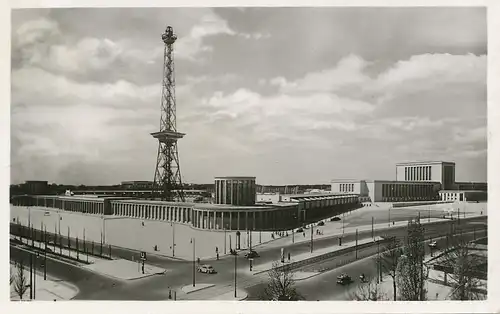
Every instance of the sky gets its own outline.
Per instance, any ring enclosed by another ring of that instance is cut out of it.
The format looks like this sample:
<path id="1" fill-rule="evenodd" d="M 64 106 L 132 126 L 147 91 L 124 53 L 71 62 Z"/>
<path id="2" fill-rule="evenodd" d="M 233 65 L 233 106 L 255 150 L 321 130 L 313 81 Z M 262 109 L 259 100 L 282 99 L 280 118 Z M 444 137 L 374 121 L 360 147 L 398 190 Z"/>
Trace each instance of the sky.
<path id="1" fill-rule="evenodd" d="M 168 24 L 179 37 L 174 46 L 178 132 L 187 133 L 178 146 L 183 181 L 190 183 L 212 183 L 215 176 L 257 176 L 257 184 L 327 184 L 333 179 L 395 179 L 395 163 L 417 160 L 456 161 L 456 180 L 461 181 L 487 181 L 487 110 L 486 101 L 487 37 L 485 8 L 345 8 L 143 8 L 17 9 L 12 11 L 11 50 L 11 184 L 34 179 L 69 184 L 114 184 L 129 180 L 153 180 L 158 146 L 150 134 L 159 130 L 163 52 L 161 35 Z"/>

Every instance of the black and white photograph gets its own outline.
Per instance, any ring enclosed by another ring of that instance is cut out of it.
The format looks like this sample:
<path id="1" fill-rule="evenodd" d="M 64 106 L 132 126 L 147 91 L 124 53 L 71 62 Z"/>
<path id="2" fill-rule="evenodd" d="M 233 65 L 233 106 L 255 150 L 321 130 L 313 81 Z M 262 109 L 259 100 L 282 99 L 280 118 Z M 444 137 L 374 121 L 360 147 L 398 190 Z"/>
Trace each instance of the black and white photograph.
<path id="1" fill-rule="evenodd" d="M 37 301 L 230 301 L 242 308 L 241 302 L 286 301 L 368 301 L 487 302 L 493 297 L 488 291 L 488 178 L 488 24 L 487 6 L 285 6 L 277 6 L 105 7 L 23 7 L 10 9 L 9 145 L 5 191 L 9 184 L 9 244 L 10 302 Z"/>

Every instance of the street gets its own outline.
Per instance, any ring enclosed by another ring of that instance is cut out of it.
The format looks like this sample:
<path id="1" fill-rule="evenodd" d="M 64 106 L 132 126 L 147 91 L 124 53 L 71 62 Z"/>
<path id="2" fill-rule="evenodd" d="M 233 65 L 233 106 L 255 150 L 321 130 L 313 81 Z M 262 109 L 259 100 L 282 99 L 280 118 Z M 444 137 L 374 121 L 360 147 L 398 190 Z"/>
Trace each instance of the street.
<path id="1" fill-rule="evenodd" d="M 148 263 L 164 266 L 169 271 L 164 275 L 159 275 L 127 282 L 113 279 L 76 267 L 50 260 L 47 264 L 49 274 L 75 284 L 80 290 L 75 299 L 100 300 L 167 300 L 169 288 L 179 291 L 181 286 L 192 284 L 193 262 L 174 260 L 157 256 L 148 255 Z M 335 285 L 336 277 L 340 272 L 347 272 L 355 277 L 364 272 L 369 278 L 375 271 L 372 259 L 366 259 L 338 268 L 344 260 L 349 262 L 355 259 L 355 252 L 351 251 L 337 257 L 306 266 L 300 269 L 306 271 L 318 271 L 336 268 L 315 277 L 297 282 L 298 289 L 309 300 L 345 299 L 344 293 L 347 288 Z M 212 265 L 218 274 L 203 274 L 196 272 L 196 283 L 212 283 L 217 286 L 202 291 L 191 293 L 188 299 L 195 299 L 199 295 L 206 295 L 220 290 L 233 290 L 234 270 L 234 256 L 225 256 L 218 260 L 200 261 Z M 249 268 L 249 261 L 243 257 L 244 250 L 237 256 L 238 279 L 238 287 L 245 288 L 249 295 L 249 299 L 256 299 L 267 281 L 267 273 L 252 275 L 242 271 Z M 426 239 L 447 234 L 450 230 L 448 221 L 425 225 Z M 255 263 L 263 263 L 278 260 L 280 255 L 280 247 L 258 250 L 261 257 L 254 259 Z M 461 221 L 456 230 L 470 231 L 484 229 L 478 222 L 486 222 L 487 217 L 477 217 Z M 406 227 L 395 227 L 388 230 L 379 230 L 374 232 L 374 236 L 381 235 L 396 236 L 402 240 L 406 233 Z M 311 251 L 308 242 L 294 244 L 284 249 L 292 255 Z M 339 245 L 337 237 L 314 240 L 315 249 Z M 124 258 L 130 257 L 136 253 L 128 249 L 113 248 L 112 255 Z M 358 251 L 358 260 L 377 253 L 377 247 L 374 246 Z M 27 253 L 11 247 L 11 258 L 27 257 Z M 344 242 L 355 241 L 355 234 L 345 234 Z M 371 231 L 358 233 L 359 239 L 371 237 Z M 438 243 L 441 247 L 443 239 Z"/>

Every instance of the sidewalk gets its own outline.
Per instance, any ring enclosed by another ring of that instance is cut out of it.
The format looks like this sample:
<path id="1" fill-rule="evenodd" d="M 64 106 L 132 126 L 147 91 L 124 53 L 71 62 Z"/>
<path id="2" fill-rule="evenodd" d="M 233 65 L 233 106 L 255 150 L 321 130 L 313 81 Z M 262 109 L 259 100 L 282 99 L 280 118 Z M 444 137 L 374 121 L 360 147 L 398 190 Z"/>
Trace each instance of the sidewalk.
<path id="1" fill-rule="evenodd" d="M 70 283 L 64 282 L 50 276 L 47 276 L 47 280 L 44 280 L 43 275 L 36 273 L 36 288 L 35 295 L 36 301 L 71 300 L 78 292 L 78 288 Z M 19 295 L 14 291 L 15 281 L 10 286 L 10 300 L 20 300 Z M 27 279 L 26 284 L 29 284 L 29 280 L 30 276 L 29 271 L 29 266 L 25 266 L 24 273 Z M 11 263 L 11 272 L 17 277 L 18 268 Z M 23 300 L 29 300 L 30 294 L 29 287 L 23 295 Z"/>
<path id="2" fill-rule="evenodd" d="M 106 260 L 100 261 L 90 265 L 83 266 L 83 268 L 111 277 L 118 279 L 125 280 L 131 280 L 143 278 L 159 274 L 163 274 L 167 272 L 166 269 L 146 264 L 145 263 L 144 270 L 144 274 L 142 274 L 141 263 L 139 262 L 134 262 L 122 259 L 117 260 Z"/>
<path id="3" fill-rule="evenodd" d="M 286 249 L 284 250 L 285 258 L 285 263 L 280 263 L 280 266 L 290 264 L 321 256 L 326 254 L 335 252 L 341 250 L 355 247 L 356 242 L 354 241 L 343 243 L 341 247 L 337 245 L 330 247 L 314 250 L 313 249 L 313 253 L 307 252 L 301 253 L 294 256 L 292 254 L 290 261 L 288 261 Z M 272 269 L 273 263 L 280 260 L 278 255 L 276 260 L 253 265 L 253 270 L 251 271 L 247 267 L 243 272 L 247 274 L 256 274 L 264 272 Z M 375 239 L 370 238 L 368 239 L 358 240 L 358 245 L 360 245 L 381 240 L 381 237 L 375 237 Z M 258 262 L 258 258 L 253 260 Z"/>
<path id="4" fill-rule="evenodd" d="M 237 289 L 236 298 L 234 295 L 234 291 L 228 292 L 209 299 L 209 301 L 242 301 L 246 299 L 247 299 L 248 295 L 246 291 L 239 289 Z"/>

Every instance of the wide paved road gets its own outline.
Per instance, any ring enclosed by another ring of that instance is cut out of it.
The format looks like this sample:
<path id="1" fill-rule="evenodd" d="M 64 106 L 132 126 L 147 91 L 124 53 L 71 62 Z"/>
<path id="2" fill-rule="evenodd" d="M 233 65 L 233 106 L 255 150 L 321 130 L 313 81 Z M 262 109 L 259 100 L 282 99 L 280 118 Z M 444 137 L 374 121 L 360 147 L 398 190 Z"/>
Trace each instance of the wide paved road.
<path id="1" fill-rule="evenodd" d="M 169 288 L 178 289 L 183 286 L 192 283 L 192 262 L 178 261 L 156 256 L 147 257 L 153 264 L 165 267 L 169 270 L 165 275 L 160 275 L 132 281 L 125 282 L 104 277 L 82 269 L 53 261 L 48 262 L 48 271 L 55 276 L 73 283 L 79 287 L 80 291 L 74 299 L 115 300 L 167 300 Z M 201 283 L 215 283 L 218 287 L 231 286 L 234 279 L 234 256 L 227 256 L 218 261 L 201 261 L 213 265 L 219 274 L 209 275 L 196 273 L 196 282 Z M 249 267 L 248 262 L 243 256 L 238 256 L 238 281 L 242 283 L 247 280 L 246 287 L 252 298 L 256 295 L 253 291 L 259 290 L 261 284 L 266 282 L 266 276 L 254 276 L 245 274 L 242 270 Z M 444 222 L 425 225 L 426 231 L 426 237 L 434 237 L 439 234 L 444 235 L 449 231 L 449 222 Z M 259 250 L 261 257 L 255 260 L 259 263 L 277 260 L 280 254 L 280 248 L 272 248 Z M 468 230 L 484 228 L 476 223 L 481 222 L 486 222 L 487 217 L 478 217 L 461 221 L 460 229 Z M 406 232 L 406 227 L 394 227 L 388 230 L 375 231 L 375 235 L 395 235 L 403 238 Z M 314 240 L 314 248 L 317 249 L 337 245 L 338 241 L 336 237 Z M 286 248 L 292 255 L 310 251 L 309 243 L 297 243 Z M 113 253 L 125 259 L 128 254 L 136 254 L 136 252 L 124 249 L 120 251 L 115 248 Z M 374 247 L 358 253 L 360 258 L 373 253 Z M 343 241 L 355 241 L 355 234 L 346 234 Z M 371 231 L 359 233 L 359 239 L 371 237 Z M 307 295 L 307 299 L 323 299 L 322 295 L 313 294 Z M 20 254 L 19 250 L 11 247 L 11 256 L 15 257 Z M 336 275 L 320 275 L 321 278 L 336 278 Z M 321 262 L 321 267 L 332 268 L 330 264 Z M 310 282 L 315 278 L 309 280 L 301 281 L 300 285 Z M 318 286 L 319 291 L 325 288 Z M 58 263 L 55 268 L 53 263 Z M 328 273 L 335 273 L 335 270 Z M 197 292 L 191 295 L 196 296 Z M 331 284 L 328 289 L 332 289 Z"/>
<path id="2" fill-rule="evenodd" d="M 297 290 L 308 300 L 350 300 L 349 294 L 356 290 L 359 283 L 358 277 L 362 272 L 368 277 L 376 278 L 376 267 L 373 258 L 363 258 L 370 256 L 376 257 L 377 251 L 377 245 L 358 251 L 358 261 L 355 260 L 355 252 L 346 253 L 340 256 L 307 266 L 300 269 L 306 271 L 314 271 L 329 270 L 313 278 L 296 282 Z M 475 238 L 487 236 L 486 229 L 474 220 L 469 221 L 461 221 L 461 225 L 456 228 L 457 233 L 464 232 L 469 232 L 463 236 L 469 240 L 473 240 L 474 236 L 473 230 L 476 229 Z M 261 292 L 264 288 L 266 284 L 263 283 L 247 288 L 249 295 L 249 300 L 258 300 Z M 347 287 L 336 284 L 337 276 L 344 272 L 350 275 L 356 281 Z M 445 235 L 447 230 L 438 230 L 443 227 L 438 225 L 433 228 L 426 227 L 426 239 L 436 238 L 438 234 Z M 401 230 L 391 232 L 390 235 L 395 235 L 399 238 L 404 237 L 406 230 L 400 229 Z M 446 238 L 442 238 L 437 240 L 439 248 L 444 248 L 447 244 Z M 431 253 L 429 248 L 426 244 L 426 255 Z M 343 266 L 346 261 L 356 261 Z"/>

